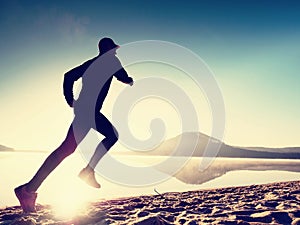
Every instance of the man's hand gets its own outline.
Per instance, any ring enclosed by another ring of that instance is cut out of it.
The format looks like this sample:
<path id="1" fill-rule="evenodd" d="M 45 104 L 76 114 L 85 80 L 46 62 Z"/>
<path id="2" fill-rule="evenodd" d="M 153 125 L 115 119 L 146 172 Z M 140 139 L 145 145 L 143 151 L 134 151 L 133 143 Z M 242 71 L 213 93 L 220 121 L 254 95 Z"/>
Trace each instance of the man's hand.
<path id="1" fill-rule="evenodd" d="M 134 83 L 134 82 L 132 78 L 130 76 L 129 78 L 129 82 L 126 84 L 129 84 L 131 87 Z"/>
<path id="2" fill-rule="evenodd" d="M 73 108 L 75 100 L 68 102 L 68 105 L 72 108 Z"/>

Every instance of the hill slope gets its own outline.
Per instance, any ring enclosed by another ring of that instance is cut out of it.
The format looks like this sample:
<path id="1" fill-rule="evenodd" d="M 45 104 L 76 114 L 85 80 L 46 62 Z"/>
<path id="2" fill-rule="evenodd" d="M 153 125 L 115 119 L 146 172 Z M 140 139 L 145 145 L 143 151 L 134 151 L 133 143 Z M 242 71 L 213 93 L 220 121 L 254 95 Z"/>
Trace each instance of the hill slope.
<path id="1" fill-rule="evenodd" d="M 300 147 L 284 148 L 270 148 L 250 147 L 248 148 L 231 146 L 224 143 L 216 139 L 210 137 L 204 134 L 195 132 L 189 133 L 184 133 L 175 137 L 165 141 L 153 150 L 149 151 L 144 154 L 155 155 L 159 155 L 190 156 L 191 149 L 195 148 L 191 156 L 203 157 L 201 156 L 208 156 L 213 157 L 216 153 L 218 157 L 243 158 L 267 158 L 290 159 L 300 159 Z M 212 145 L 211 149 L 206 149 L 208 143 L 211 138 Z M 217 150 L 220 145 L 219 152 L 215 153 Z"/>
<path id="2" fill-rule="evenodd" d="M 3 151 L 12 151 L 15 149 L 7 147 L 2 145 L 0 145 L 0 152 Z"/>

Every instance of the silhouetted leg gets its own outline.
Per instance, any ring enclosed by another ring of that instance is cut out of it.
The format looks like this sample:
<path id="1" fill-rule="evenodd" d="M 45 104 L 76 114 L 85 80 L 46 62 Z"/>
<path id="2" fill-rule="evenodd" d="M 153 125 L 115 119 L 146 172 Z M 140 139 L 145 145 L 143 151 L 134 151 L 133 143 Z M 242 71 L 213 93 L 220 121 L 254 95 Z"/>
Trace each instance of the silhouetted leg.
<path id="1" fill-rule="evenodd" d="M 118 138 L 118 133 L 116 129 L 104 115 L 100 113 L 98 113 L 95 118 L 96 122 L 96 130 L 100 133 L 106 137 L 100 142 L 95 151 L 88 164 L 88 167 L 92 168 L 93 170 L 101 159 L 113 145 L 117 142 Z"/>
<path id="2" fill-rule="evenodd" d="M 75 139 L 72 124 L 68 131 L 67 135 L 65 139 L 59 147 L 49 155 L 37 172 L 31 180 L 26 186 L 26 190 L 30 192 L 34 192 L 39 188 L 42 183 L 53 170 L 68 156 L 73 153 L 82 139 L 78 140 L 77 134 L 76 137 L 76 141 Z M 82 134 L 82 138 L 86 135 Z"/>
<path id="3" fill-rule="evenodd" d="M 99 113 L 98 112 L 95 116 L 96 126 L 96 130 L 106 137 L 99 143 L 99 144 L 96 149 L 87 166 L 79 173 L 79 177 L 91 186 L 96 188 L 100 188 L 101 186 L 97 181 L 95 177 L 94 169 L 99 161 L 116 142 L 118 139 L 118 134 L 116 130 L 110 122 L 103 114 Z"/>

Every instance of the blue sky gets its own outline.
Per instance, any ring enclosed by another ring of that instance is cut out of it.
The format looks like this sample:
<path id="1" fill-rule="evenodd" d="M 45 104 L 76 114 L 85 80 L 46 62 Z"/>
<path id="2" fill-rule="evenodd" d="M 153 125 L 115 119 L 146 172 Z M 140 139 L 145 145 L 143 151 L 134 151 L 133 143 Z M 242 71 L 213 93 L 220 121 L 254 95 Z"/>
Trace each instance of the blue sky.
<path id="1" fill-rule="evenodd" d="M 117 43 L 123 44 L 134 41 L 154 39 L 173 42 L 188 48 L 200 56 L 214 72 L 223 94 L 227 114 L 225 141 L 232 145 L 291 146 L 300 145 L 300 91 L 299 87 L 300 81 L 300 29 L 300 3 L 296 1 L 152 1 L 121 1 L 100 3 L 100 1 L 88 1 L 84 4 L 80 1 L 0 1 L 1 51 L 0 96 L 2 129 L 0 133 L 0 143 L 19 148 L 50 149 L 57 145 L 64 136 L 72 114 L 65 105 L 61 90 L 62 76 L 66 71 L 97 54 L 97 40 L 104 36 L 112 36 Z M 44 125 L 40 124 L 46 120 L 53 123 Z M 41 140 L 41 144 L 36 144 L 35 138 Z M 52 133 L 53 140 L 46 139 Z M 57 131 L 62 124 L 64 128 Z"/>

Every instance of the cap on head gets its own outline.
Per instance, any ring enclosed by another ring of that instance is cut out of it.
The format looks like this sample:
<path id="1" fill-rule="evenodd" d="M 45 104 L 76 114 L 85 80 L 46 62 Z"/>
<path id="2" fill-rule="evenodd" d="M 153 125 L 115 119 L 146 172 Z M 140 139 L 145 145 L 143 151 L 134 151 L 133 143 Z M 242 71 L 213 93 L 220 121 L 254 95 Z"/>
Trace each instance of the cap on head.
<path id="1" fill-rule="evenodd" d="M 114 48 L 118 48 L 120 46 L 116 44 L 115 44 L 113 40 L 111 38 L 106 37 L 102 38 L 99 42 L 98 47 L 101 54 L 102 54 Z"/>

